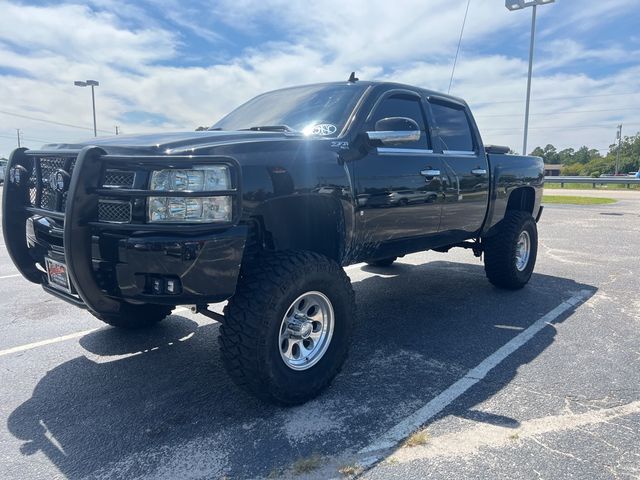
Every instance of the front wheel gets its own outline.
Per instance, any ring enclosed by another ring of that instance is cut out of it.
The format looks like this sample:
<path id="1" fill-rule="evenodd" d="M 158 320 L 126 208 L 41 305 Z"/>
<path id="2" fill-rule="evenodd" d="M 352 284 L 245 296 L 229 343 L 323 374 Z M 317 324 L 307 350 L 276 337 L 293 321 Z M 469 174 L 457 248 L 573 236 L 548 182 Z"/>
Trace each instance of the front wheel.
<path id="1" fill-rule="evenodd" d="M 521 211 L 508 211 L 495 234 L 483 240 L 484 246 L 484 254 L 485 272 L 490 282 L 498 287 L 513 290 L 522 288 L 530 279 L 536 262 L 538 243 L 537 223 L 529 213 Z"/>
<path id="2" fill-rule="evenodd" d="M 232 379 L 251 394 L 269 402 L 284 405 L 300 404 L 316 396 L 327 387 L 341 368 L 347 354 L 355 318 L 354 293 L 348 277 L 338 264 L 326 257 L 310 252 L 279 252 L 257 259 L 242 272 L 236 292 L 225 308 L 225 320 L 221 327 L 220 344 L 224 364 Z"/>

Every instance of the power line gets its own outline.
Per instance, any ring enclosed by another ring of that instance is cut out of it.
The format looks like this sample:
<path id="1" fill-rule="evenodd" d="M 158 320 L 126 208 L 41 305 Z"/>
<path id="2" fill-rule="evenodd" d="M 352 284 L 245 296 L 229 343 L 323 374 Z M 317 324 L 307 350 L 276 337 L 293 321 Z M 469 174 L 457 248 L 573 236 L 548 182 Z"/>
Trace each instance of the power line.
<path id="1" fill-rule="evenodd" d="M 584 113 L 607 112 L 632 110 L 637 111 L 638 107 L 633 108 L 622 108 L 610 109 L 588 110 L 565 111 L 563 112 L 545 112 L 533 114 L 529 114 L 532 116 L 540 116 L 544 115 L 548 116 L 569 114 Z M 474 117 L 510 117 L 521 116 L 521 113 L 516 113 L 514 114 L 484 114 L 474 115 Z"/>
<path id="2" fill-rule="evenodd" d="M 26 119 L 36 121 L 67 127 L 93 131 L 93 129 L 91 128 L 70 124 L 39 118 L 11 112 L 0 110 L 0 114 L 3 114 L 7 115 Z M 111 133 L 111 131 L 103 130 L 99 129 L 98 131 L 106 133 Z"/>
<path id="3" fill-rule="evenodd" d="M 453 80 L 460 48 L 468 13 L 471 0 L 468 0 L 464 16 L 459 39 L 457 46 L 456 52 L 452 69 L 449 86 L 447 92 L 449 95 Z"/>
<path id="4" fill-rule="evenodd" d="M 549 129 L 552 130 L 567 130 L 572 129 L 595 128 L 612 128 L 612 124 L 593 124 L 591 125 L 576 125 L 564 127 L 560 126 L 538 127 L 530 127 L 530 129 L 543 130 Z M 496 127 L 491 127 L 487 128 L 482 128 L 483 131 L 522 131 L 522 128 Z M 640 124 L 629 124 L 635 126 L 640 126 Z"/>
<path id="5" fill-rule="evenodd" d="M 41 139 L 22 135 L 22 132 L 20 132 L 19 137 L 20 140 L 24 140 L 40 142 L 49 143 L 54 143 L 54 141 Z M 0 134 L 0 138 L 5 138 L 9 139 L 16 140 L 16 135 L 6 135 Z"/>
<path id="6" fill-rule="evenodd" d="M 551 97 L 536 98 L 535 101 L 550 101 L 555 100 L 576 99 L 585 98 L 602 97 L 617 96 L 636 95 L 640 95 L 640 92 L 627 92 L 623 93 L 599 94 L 587 95 L 573 96 Z M 477 103 L 481 104 L 486 103 L 520 103 L 522 100 L 483 100 L 485 101 L 471 102 L 468 103 Z"/>

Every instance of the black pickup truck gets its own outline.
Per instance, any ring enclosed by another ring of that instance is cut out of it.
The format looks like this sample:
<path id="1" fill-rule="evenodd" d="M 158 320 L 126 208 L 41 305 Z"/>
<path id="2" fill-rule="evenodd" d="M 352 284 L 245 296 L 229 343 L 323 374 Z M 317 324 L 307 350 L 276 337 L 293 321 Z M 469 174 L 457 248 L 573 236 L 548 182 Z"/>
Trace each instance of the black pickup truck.
<path id="1" fill-rule="evenodd" d="M 513 290 L 524 286 L 532 275 L 537 253 L 537 221 L 542 213 L 543 163 L 540 158 L 510 155 L 507 148 L 484 145 L 467 104 L 461 99 L 402 84 L 359 81 L 352 77 L 350 81 L 293 87 L 260 95 L 236 109 L 206 131 L 100 138 L 77 144 L 50 144 L 37 151 L 17 148 L 10 157 L 3 197 L 3 230 L 7 251 L 23 276 L 53 295 L 88 311 L 110 325 L 126 328 L 148 327 L 167 317 L 176 305 L 187 305 L 221 322 L 220 345 L 226 367 L 237 383 L 263 399 L 282 404 L 299 404 L 321 392 L 338 372 L 345 359 L 356 318 L 354 291 L 342 267 L 362 261 L 381 268 L 391 265 L 396 258 L 413 252 L 463 247 L 483 256 L 488 279 L 497 286 Z M 227 300 L 223 315 L 212 312 L 207 305 Z"/>

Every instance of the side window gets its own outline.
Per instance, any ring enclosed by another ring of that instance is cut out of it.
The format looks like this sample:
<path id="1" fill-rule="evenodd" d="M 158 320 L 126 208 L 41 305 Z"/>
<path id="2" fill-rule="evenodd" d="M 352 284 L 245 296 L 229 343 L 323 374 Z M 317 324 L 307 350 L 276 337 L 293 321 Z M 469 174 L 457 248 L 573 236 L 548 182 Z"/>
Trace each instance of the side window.
<path id="1" fill-rule="evenodd" d="M 418 125 L 421 132 L 421 136 L 419 141 L 402 145 L 402 148 L 410 148 L 425 149 L 430 148 L 428 138 L 426 134 L 426 123 L 420 99 L 417 97 L 409 95 L 395 95 L 385 99 L 378 105 L 371 118 L 371 127 L 375 126 L 376 122 L 382 119 L 392 117 L 405 117 L 414 120 Z"/>
<path id="2" fill-rule="evenodd" d="M 444 144 L 443 149 L 453 151 L 474 151 L 474 145 L 472 132 L 466 115 L 464 109 L 437 103 L 431 103 L 431 107 L 439 135 Z"/>

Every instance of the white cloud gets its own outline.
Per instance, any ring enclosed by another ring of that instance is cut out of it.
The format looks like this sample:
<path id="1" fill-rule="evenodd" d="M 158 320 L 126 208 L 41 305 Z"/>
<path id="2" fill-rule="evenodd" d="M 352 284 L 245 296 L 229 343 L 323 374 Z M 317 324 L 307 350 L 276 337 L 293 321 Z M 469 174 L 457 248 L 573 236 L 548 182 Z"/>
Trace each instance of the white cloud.
<path id="1" fill-rule="evenodd" d="M 225 0 L 195 3 L 177 13 L 175 0 L 153 3 L 155 8 L 168 12 L 163 19 L 149 18 L 143 4 L 128 4 L 113 0 L 94 0 L 88 5 L 28 6 L 5 0 L 0 2 L 0 109 L 92 128 L 89 90 L 73 87 L 73 80 L 95 78 L 102 82 L 97 91 L 98 128 L 111 131 L 116 124 L 126 133 L 164 129 L 190 129 L 211 123 L 238 104 L 263 91 L 295 84 L 344 79 L 355 68 L 360 78 L 400 81 L 446 92 L 466 1 L 422 0 L 351 2 L 295 2 L 280 0 Z M 637 92 L 640 67 L 623 63 L 639 49 L 621 39 L 595 49 L 586 46 L 581 35 L 572 37 L 567 31 L 551 31 L 572 18 L 554 18 L 553 6 L 541 9 L 540 24 L 544 34 L 538 44 L 533 88 L 530 145 L 553 143 L 560 147 L 587 145 L 605 149 L 613 139 L 618 122 L 640 131 L 638 111 L 622 109 L 639 100 L 640 96 L 587 97 L 591 95 Z M 517 150 L 520 145 L 527 61 L 502 45 L 509 31 L 512 39 L 527 31 L 528 16 L 507 12 L 500 2 L 472 1 L 452 93 L 470 101 L 487 142 L 510 144 Z M 273 35 L 271 39 L 229 56 L 229 61 L 205 66 L 172 66 L 173 61 L 194 53 L 185 41 L 185 31 L 222 48 L 234 44 L 233 38 L 222 38 L 222 27 L 244 33 L 244 40 Z M 0 114 L 0 155 L 7 155 L 15 143 L 11 138 L 20 127 L 29 146 L 40 146 L 34 139 L 66 142 L 91 133 Z M 130 111 L 153 113 L 165 119 L 161 124 L 124 122 Z M 577 11 L 582 25 L 595 24 L 597 12 L 607 19 L 612 9 Z M 622 65 L 596 75 L 588 75 L 587 61 Z M 545 102 L 540 98 L 585 96 Z M 630 4 L 627 0 L 615 0 L 617 6 Z M 608 127 L 586 127 L 582 125 L 604 125 Z"/>

